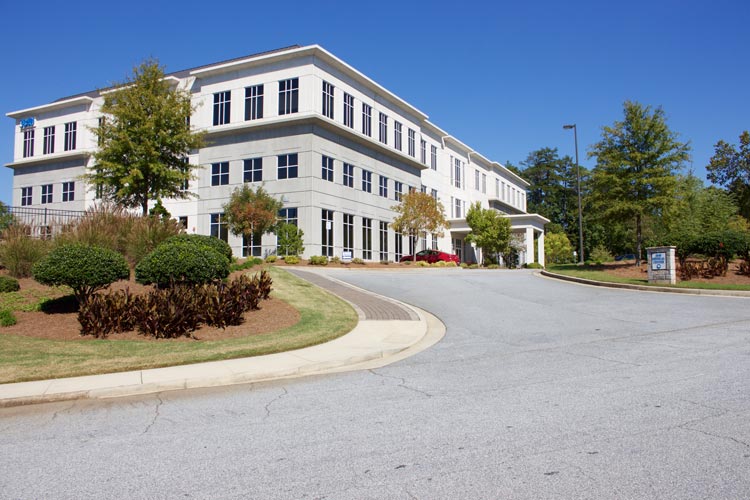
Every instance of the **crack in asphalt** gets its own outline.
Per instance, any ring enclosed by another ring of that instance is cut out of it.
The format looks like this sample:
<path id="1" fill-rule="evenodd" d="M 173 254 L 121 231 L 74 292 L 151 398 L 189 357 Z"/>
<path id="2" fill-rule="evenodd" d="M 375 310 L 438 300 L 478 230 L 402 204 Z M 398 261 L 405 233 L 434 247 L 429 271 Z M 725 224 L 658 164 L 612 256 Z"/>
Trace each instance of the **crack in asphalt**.
<path id="1" fill-rule="evenodd" d="M 710 437 L 713 437 L 731 441 L 744 446 L 750 448 L 750 444 L 739 439 L 735 438 L 731 436 L 727 436 L 716 434 L 703 430 L 685 426 L 684 429 L 700 433 Z"/>
<path id="2" fill-rule="evenodd" d="M 155 407 L 155 413 L 153 418 L 151 422 L 142 433 L 141 435 L 144 435 L 149 432 L 152 427 L 156 422 L 160 415 L 160 408 L 164 403 L 159 393 L 158 392 L 155 396 L 158 402 Z"/>
<path id="3" fill-rule="evenodd" d="M 52 422 L 57 418 L 59 414 L 69 411 L 75 407 L 76 403 L 74 402 L 65 408 L 55 411 L 50 419 L 48 423 Z"/>
<path id="4" fill-rule="evenodd" d="M 639 364 L 615 360 L 587 354 L 568 352 L 570 351 L 559 351 L 567 355 L 577 356 L 595 359 L 607 362 L 639 367 L 643 365 Z"/>
<path id="5" fill-rule="evenodd" d="M 274 403 L 280 400 L 289 393 L 285 387 L 281 387 L 281 388 L 283 392 L 279 395 L 266 404 L 264 407 L 266 414 L 264 418 L 264 420 L 268 418 L 270 415 L 270 406 Z"/>
<path id="6" fill-rule="evenodd" d="M 369 369 L 368 372 L 379 377 L 397 380 L 400 382 L 397 386 L 406 389 L 423 395 L 429 398 L 433 397 L 433 395 L 425 391 L 407 385 L 405 378 L 387 375 L 382 374 L 377 372 L 373 369 Z"/>

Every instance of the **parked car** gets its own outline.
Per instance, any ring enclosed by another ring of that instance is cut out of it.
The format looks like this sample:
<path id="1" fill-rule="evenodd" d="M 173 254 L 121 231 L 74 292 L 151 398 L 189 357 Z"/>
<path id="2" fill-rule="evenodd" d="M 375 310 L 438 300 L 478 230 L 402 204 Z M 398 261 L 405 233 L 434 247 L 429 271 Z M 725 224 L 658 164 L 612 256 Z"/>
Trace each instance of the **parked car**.
<path id="1" fill-rule="evenodd" d="M 615 261 L 630 260 L 635 260 L 637 255 L 633 254 L 623 254 L 625 255 L 619 255 L 614 257 Z"/>
<path id="2" fill-rule="evenodd" d="M 423 250 L 416 253 L 416 261 L 425 261 L 431 264 L 438 261 L 452 262 L 459 263 L 459 256 L 436 250 Z M 401 257 L 400 262 L 410 261 L 415 260 L 413 254 Z"/>

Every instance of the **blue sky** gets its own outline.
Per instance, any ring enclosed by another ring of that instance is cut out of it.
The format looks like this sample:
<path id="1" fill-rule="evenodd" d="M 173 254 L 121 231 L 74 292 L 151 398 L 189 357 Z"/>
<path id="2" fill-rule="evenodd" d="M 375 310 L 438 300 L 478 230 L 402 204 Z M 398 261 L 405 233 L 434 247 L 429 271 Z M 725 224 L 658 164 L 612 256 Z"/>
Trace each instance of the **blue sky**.
<path id="1" fill-rule="evenodd" d="M 577 123 L 582 166 L 594 167 L 584 151 L 599 138 L 602 127 L 622 118 L 622 104 L 626 99 L 664 108 L 671 128 L 692 145 L 692 168 L 701 178 L 718 139 L 736 143 L 742 130 L 750 129 L 750 66 L 747 62 L 750 45 L 750 2 L 742 1 L 546 1 L 510 2 L 380 1 L 367 3 L 322 1 L 248 2 L 143 2 L 51 2 L 44 0 L 35 2 L 3 1 L 0 31 L 3 40 L 0 109 L 4 113 L 33 106 L 123 80 L 133 67 L 149 56 L 157 57 L 169 72 L 294 44 L 318 44 L 428 114 L 434 123 L 493 160 L 519 164 L 531 151 L 548 145 L 573 156 L 573 135 L 561 128 L 564 123 Z M 12 162 L 13 120 L 4 116 L 0 122 L 0 162 Z M 11 203 L 12 170 L 0 167 L 0 201 Z"/>

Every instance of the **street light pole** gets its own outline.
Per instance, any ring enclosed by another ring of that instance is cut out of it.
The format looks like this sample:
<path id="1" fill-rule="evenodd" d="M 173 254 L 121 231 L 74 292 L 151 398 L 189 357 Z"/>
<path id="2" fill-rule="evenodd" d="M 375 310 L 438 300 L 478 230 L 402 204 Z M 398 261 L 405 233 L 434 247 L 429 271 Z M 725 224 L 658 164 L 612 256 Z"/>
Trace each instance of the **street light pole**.
<path id="1" fill-rule="evenodd" d="M 577 184 L 578 212 L 579 240 L 579 266 L 584 264 L 583 230 L 582 217 L 581 189 L 580 170 L 578 155 L 577 130 L 576 124 L 563 125 L 563 129 L 574 129 L 575 153 L 576 162 Z"/>

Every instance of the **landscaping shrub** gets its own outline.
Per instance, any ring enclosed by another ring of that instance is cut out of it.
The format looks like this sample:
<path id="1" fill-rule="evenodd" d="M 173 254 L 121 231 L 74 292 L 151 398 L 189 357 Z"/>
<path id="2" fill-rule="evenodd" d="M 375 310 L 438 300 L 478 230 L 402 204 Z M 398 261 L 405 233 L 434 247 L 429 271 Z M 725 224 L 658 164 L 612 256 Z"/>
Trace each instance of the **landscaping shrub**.
<path id="1" fill-rule="evenodd" d="M 365 265 L 365 261 L 361 258 L 356 258 L 352 259 L 352 261 L 353 264 L 361 265 Z"/>
<path id="2" fill-rule="evenodd" d="M 310 265 L 316 265 L 327 266 L 328 264 L 328 258 L 325 256 L 311 256 L 308 261 L 309 266 Z"/>
<path id="3" fill-rule="evenodd" d="M 417 261 L 415 265 L 417 266 L 415 267 L 429 267 L 430 265 L 428 262 L 424 261 Z"/>
<path id="4" fill-rule="evenodd" d="M 0 245 L 0 264 L 7 268 L 11 276 L 18 278 L 22 278 L 31 276 L 33 266 L 38 262 L 48 253 L 50 245 L 48 241 L 30 237 L 31 229 L 28 225 L 14 224 L 5 229 L 2 233 Z"/>
<path id="5" fill-rule="evenodd" d="M 194 234 L 180 234 L 167 239 L 164 243 L 170 243 L 175 241 L 186 242 L 200 246 L 212 248 L 213 250 L 226 257 L 228 261 L 232 261 L 233 256 L 231 248 L 228 243 L 219 238 L 209 236 Z"/>
<path id="6" fill-rule="evenodd" d="M 264 262 L 262 258 L 256 257 L 251 257 L 244 262 L 239 264 L 235 263 L 230 265 L 230 271 L 232 272 L 249 269 Z"/>
<path id="7" fill-rule="evenodd" d="M 273 263 L 277 260 L 277 256 L 272 254 L 273 255 L 268 255 L 265 260 L 265 262 L 269 263 Z"/>
<path id="8" fill-rule="evenodd" d="M 456 267 L 458 266 L 455 262 L 451 261 L 447 261 L 449 262 L 445 262 L 445 267 Z"/>
<path id="9" fill-rule="evenodd" d="M 276 229 L 277 241 L 277 245 L 279 249 L 279 253 L 285 255 L 298 255 L 304 253 L 303 239 L 304 235 L 303 231 L 293 224 L 289 223 L 281 223 Z"/>
<path id="10" fill-rule="evenodd" d="M 0 276 L 0 293 L 4 293 L 18 291 L 20 287 L 18 280 L 10 277 L 4 276 Z"/>
<path id="11" fill-rule="evenodd" d="M 524 264 L 524 267 L 530 269 L 543 269 L 543 266 L 540 264 L 536 262 L 531 262 L 533 263 L 528 263 Z"/>
<path id="12" fill-rule="evenodd" d="M 201 284 L 226 277 L 229 273 L 229 261 L 224 254 L 220 254 L 212 247 L 178 236 L 170 239 L 160 245 L 153 251 L 144 257 L 135 269 L 136 281 L 143 284 L 155 284 L 160 287 L 183 283 Z M 213 240 L 222 241 L 215 238 L 209 238 Z"/>
<path id="13" fill-rule="evenodd" d="M 137 315 L 136 326 L 140 334 L 157 338 L 175 338 L 183 336 L 188 336 L 204 322 L 203 305 L 200 300 L 201 294 L 195 292 L 199 287 L 184 284 L 167 288 L 155 289 L 137 299 Z"/>
<path id="14" fill-rule="evenodd" d="M 130 232 L 124 249 L 124 253 L 132 265 L 136 265 L 149 253 L 165 241 L 180 234 L 182 229 L 178 222 L 174 219 L 151 216 L 146 217 L 135 217 L 130 228 Z"/>
<path id="15" fill-rule="evenodd" d="M 11 310 L 6 309 L 2 309 L 0 312 L 0 327 L 6 327 L 15 325 L 17 322 L 16 318 L 14 314 Z"/>
<path id="16" fill-rule="evenodd" d="M 470 265 L 464 262 L 460 263 L 460 265 L 461 269 L 467 269 L 469 266 Z"/>
<path id="17" fill-rule="evenodd" d="M 474 263 L 473 263 L 468 266 L 469 269 L 477 269 L 479 267 L 478 264 Z"/>
<path id="18" fill-rule="evenodd" d="M 412 265 L 414 261 L 410 260 L 406 260 L 406 261 L 401 262 L 401 264 L 408 265 Z"/>
<path id="19" fill-rule="evenodd" d="M 258 275 L 255 275 L 253 279 L 258 289 L 260 297 L 264 300 L 268 299 L 272 290 L 272 285 L 273 281 L 269 273 L 265 271 L 261 271 Z"/>
<path id="20" fill-rule="evenodd" d="M 97 338 L 103 338 L 110 334 L 134 330 L 141 313 L 139 299 L 128 290 L 122 290 L 103 294 L 94 294 L 90 296 L 79 305 L 78 312 L 78 320 L 81 327 L 81 335 L 92 335 Z"/>
<path id="21" fill-rule="evenodd" d="M 289 255 L 284 258 L 285 263 L 290 265 L 294 265 L 299 264 L 300 260 L 299 256 Z"/>
<path id="22" fill-rule="evenodd" d="M 446 266 L 446 262 L 444 261 L 436 261 L 430 266 L 435 267 L 444 267 Z"/>
<path id="23" fill-rule="evenodd" d="M 341 261 L 340 257 L 336 256 L 334 256 L 330 258 L 330 262 L 334 264 L 338 264 L 342 262 Z"/>
<path id="24" fill-rule="evenodd" d="M 382 265 L 389 265 L 390 263 L 390 261 L 386 260 L 381 260 L 380 263 Z"/>
<path id="25" fill-rule="evenodd" d="M 76 299 L 81 303 L 90 295 L 116 281 L 129 278 L 129 268 L 124 256 L 112 250 L 99 247 L 76 244 L 66 244 L 56 248 L 34 266 L 32 272 L 35 280 L 46 285 L 66 285 L 72 288 Z"/>
<path id="26" fill-rule="evenodd" d="M 491 264 L 487 266 L 486 265 L 487 269 L 499 269 L 499 265 L 497 264 Z"/>
<path id="27" fill-rule="evenodd" d="M 606 262 L 613 262 L 614 258 L 607 248 L 602 245 L 596 245 L 589 256 L 590 260 L 595 261 L 596 265 L 600 265 Z"/>

